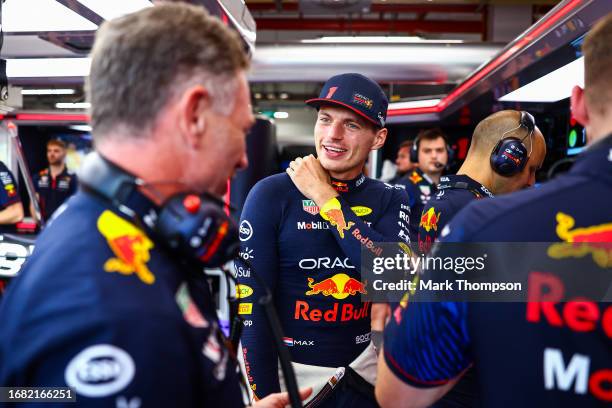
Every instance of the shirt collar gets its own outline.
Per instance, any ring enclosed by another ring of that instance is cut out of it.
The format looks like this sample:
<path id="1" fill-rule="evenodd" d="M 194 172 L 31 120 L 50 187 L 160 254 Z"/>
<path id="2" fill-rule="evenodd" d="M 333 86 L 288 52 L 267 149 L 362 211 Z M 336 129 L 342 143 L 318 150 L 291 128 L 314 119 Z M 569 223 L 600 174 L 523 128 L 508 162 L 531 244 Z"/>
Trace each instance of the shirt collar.
<path id="1" fill-rule="evenodd" d="M 342 193 L 346 193 L 358 189 L 363 186 L 366 179 L 365 175 L 363 173 L 353 179 L 349 180 L 342 180 L 331 178 L 331 182 L 332 186 L 337 192 Z"/>
<path id="2" fill-rule="evenodd" d="M 481 198 L 487 196 L 492 198 L 495 195 L 489 191 L 485 186 L 466 175 L 449 175 L 440 177 L 440 182 L 438 186 L 438 190 L 453 189 L 463 189 L 468 190 L 477 196 L 477 198 Z"/>

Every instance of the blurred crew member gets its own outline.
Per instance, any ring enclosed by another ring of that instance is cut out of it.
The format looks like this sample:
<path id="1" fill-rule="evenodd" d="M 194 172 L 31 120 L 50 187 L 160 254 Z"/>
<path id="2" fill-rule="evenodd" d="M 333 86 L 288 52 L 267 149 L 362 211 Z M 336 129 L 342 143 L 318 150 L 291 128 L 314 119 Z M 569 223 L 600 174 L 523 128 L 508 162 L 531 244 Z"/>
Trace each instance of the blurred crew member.
<path id="1" fill-rule="evenodd" d="M 0 161 L 0 180 L 2 185 L 0 191 L 0 232 L 8 232 L 15 231 L 15 224 L 19 222 L 23 219 L 24 213 L 19 193 L 15 179 L 12 173 L 3 162 Z"/>
<path id="2" fill-rule="evenodd" d="M 286 174 L 273 175 L 257 183 L 248 195 L 241 217 L 241 258 L 248 261 L 250 265 L 239 260 L 236 264 L 239 281 L 247 294 L 241 304 L 243 316 L 249 323 L 243 332 L 242 345 L 252 390 L 258 398 L 279 390 L 278 360 L 262 307 L 248 297 L 251 293 L 260 296 L 264 290 L 251 273 L 256 272 L 272 290 L 285 336 L 285 344 L 289 347 L 299 384 L 314 387 L 313 400 L 319 401 L 320 407 L 375 406 L 373 387 L 375 380 L 376 353 L 370 342 L 370 303 L 360 301 L 366 290 L 360 271 L 361 250 L 368 250 L 377 253 L 380 249 L 373 242 L 408 240 L 408 220 L 407 195 L 402 189 L 365 177 L 361 171 L 370 152 L 383 146 L 387 135 L 385 124 L 388 101 L 378 84 L 360 74 L 342 74 L 329 78 L 318 97 L 306 103 L 318 109 L 314 133 L 317 158 L 311 155 L 291 161 Z M 331 393 L 327 380 L 343 372 L 343 376 Z"/>
<path id="3" fill-rule="evenodd" d="M 542 165 L 546 152 L 546 144 L 530 113 L 507 110 L 492 114 L 480 122 L 475 128 L 470 147 L 465 160 L 456 175 L 441 176 L 436 196 L 425 206 L 418 219 L 418 245 L 421 252 L 427 252 L 444 227 L 460 209 L 473 200 L 511 192 L 535 185 L 535 173 Z M 512 166 L 512 171 L 507 170 Z"/>
<path id="4" fill-rule="evenodd" d="M 40 205 L 42 220 L 48 220 L 61 204 L 77 191 L 77 176 L 71 171 L 69 171 L 65 163 L 66 153 L 66 145 L 62 140 L 52 139 L 47 144 L 47 158 L 49 167 L 41 171 L 33 177 L 34 186 L 36 190 Z"/>
<path id="5" fill-rule="evenodd" d="M 157 5 L 104 23 L 96 34 L 87 91 L 92 105 L 91 120 L 96 151 L 85 160 L 80 178 L 83 187 L 67 204 L 67 208 L 39 235 L 33 255 L 8 290 L 0 310 L 0 385 L 14 387 L 74 387 L 79 406 L 208 407 L 243 407 L 236 357 L 223 340 L 206 279 L 194 251 L 207 248 L 206 257 L 225 245 L 228 223 L 221 223 L 221 206 L 214 215 L 210 195 L 224 194 L 228 179 L 236 169 L 246 167 L 245 134 L 254 122 L 246 76 L 248 64 L 238 36 L 197 6 L 178 3 Z M 201 226 L 184 247 L 193 247 L 194 253 L 171 249 L 175 234 L 165 235 L 164 218 L 170 215 L 169 227 L 192 221 Z M 274 395 L 260 403 L 265 407 L 284 407 L 288 402 L 287 396 Z M 209 218 L 188 218 L 205 213 Z"/>
<path id="6" fill-rule="evenodd" d="M 448 163 L 450 148 L 443 132 L 438 128 L 425 130 L 420 132 L 410 150 L 410 160 L 418 164 L 418 167 L 407 174 L 396 183 L 405 187 L 409 196 L 409 205 L 411 210 L 410 229 L 410 236 L 413 241 L 416 240 L 420 216 L 424 207 L 436 191 L 436 187 L 444 170 Z"/>
<path id="7" fill-rule="evenodd" d="M 395 162 L 397 169 L 396 175 L 387 182 L 390 184 L 397 184 L 407 173 L 411 171 L 417 167 L 418 163 L 413 163 L 410 159 L 410 152 L 412 148 L 414 142 L 411 140 L 406 140 L 400 144 L 398 149 L 396 161 Z"/>
<path id="8" fill-rule="evenodd" d="M 376 395 L 382 407 L 428 407 L 452 388 L 472 364 L 475 368 L 484 407 L 609 407 L 612 401 L 612 304 L 578 295 L 574 300 L 559 303 L 559 291 L 539 288 L 533 299 L 523 303 L 455 303 L 451 302 L 409 303 L 397 321 L 393 319 L 386 331 L 384 357 L 380 361 Z M 612 69 L 612 14 L 608 14 L 588 33 L 582 47 L 585 60 L 585 90 L 574 87 L 571 98 L 572 112 L 575 119 L 585 127 L 589 146 L 579 157 L 570 171 L 537 189 L 524 191 L 499 198 L 471 203 L 455 216 L 441 240 L 451 242 L 536 242 L 567 241 L 569 246 L 560 262 L 589 261 L 596 268 L 610 268 L 610 244 L 612 237 L 612 90 L 608 75 Z M 420 323 L 422 316 L 436 316 L 436 320 L 424 330 Z M 576 271 L 586 282 L 590 278 L 581 271 Z M 427 344 L 427 348 L 413 347 L 417 344 Z"/>

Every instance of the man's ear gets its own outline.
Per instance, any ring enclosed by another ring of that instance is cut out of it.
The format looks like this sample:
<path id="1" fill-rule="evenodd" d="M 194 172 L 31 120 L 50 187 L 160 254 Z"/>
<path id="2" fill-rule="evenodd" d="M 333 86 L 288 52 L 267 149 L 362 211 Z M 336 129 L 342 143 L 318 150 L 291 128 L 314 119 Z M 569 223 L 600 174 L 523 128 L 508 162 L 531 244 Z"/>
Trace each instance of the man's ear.
<path id="1" fill-rule="evenodd" d="M 588 110 L 586 106 L 586 97 L 583 89 L 576 85 L 572 90 L 571 99 L 571 109 L 572 115 L 582 126 L 587 127 L 590 121 Z"/>
<path id="2" fill-rule="evenodd" d="M 376 133 L 373 144 L 371 148 L 371 150 L 377 150 L 381 148 L 384 144 L 385 143 L 388 131 L 387 128 L 383 128 L 379 130 Z"/>
<path id="3" fill-rule="evenodd" d="M 187 142 L 189 146 L 198 146 L 201 142 L 202 136 L 206 129 L 206 114 L 210 107 L 211 102 L 209 92 L 203 87 L 199 85 L 188 88 L 183 94 L 180 99 L 177 107 L 178 111 L 178 124 L 179 128 L 185 136 Z"/>

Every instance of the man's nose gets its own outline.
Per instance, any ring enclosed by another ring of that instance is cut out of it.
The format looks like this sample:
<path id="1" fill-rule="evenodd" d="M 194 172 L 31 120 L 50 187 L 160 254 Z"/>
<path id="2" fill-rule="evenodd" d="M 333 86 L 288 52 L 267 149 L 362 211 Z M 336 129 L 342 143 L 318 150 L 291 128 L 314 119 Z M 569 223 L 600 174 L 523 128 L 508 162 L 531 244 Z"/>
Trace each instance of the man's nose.
<path id="1" fill-rule="evenodd" d="M 327 136 L 332 139 L 342 139 L 343 137 L 343 130 L 342 123 L 338 122 L 333 122 L 328 128 Z"/>

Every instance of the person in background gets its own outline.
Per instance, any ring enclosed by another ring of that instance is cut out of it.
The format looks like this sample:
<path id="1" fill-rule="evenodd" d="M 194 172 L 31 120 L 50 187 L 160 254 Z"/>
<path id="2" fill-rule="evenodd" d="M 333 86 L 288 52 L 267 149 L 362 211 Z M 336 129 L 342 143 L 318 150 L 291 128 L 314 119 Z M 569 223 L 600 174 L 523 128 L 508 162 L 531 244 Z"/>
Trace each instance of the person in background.
<path id="1" fill-rule="evenodd" d="M 76 174 L 68 169 L 65 162 L 67 149 L 66 151 L 66 143 L 58 139 L 50 139 L 47 144 L 46 154 L 48 163 L 48 167 L 41 171 L 33 177 L 33 183 L 36 191 L 40 206 L 41 214 L 43 221 L 48 221 L 53 214 L 71 195 L 75 194 L 77 190 L 78 182 Z M 31 213 L 34 213 L 32 206 L 31 207 Z"/>
<path id="2" fill-rule="evenodd" d="M 536 171 L 542 166 L 546 153 L 546 143 L 532 116 L 526 111 L 503 110 L 490 115 L 479 123 L 474 130 L 471 144 L 466 158 L 456 175 L 441 176 L 437 196 L 428 202 L 418 219 L 418 244 L 421 252 L 428 252 L 431 246 L 445 226 L 457 212 L 472 200 L 517 191 L 534 185 Z M 493 155 L 503 160 L 502 167 L 514 162 L 517 158 L 500 147 L 506 141 L 516 140 L 520 143 L 515 145 L 523 150 L 523 159 L 512 173 L 507 173 L 503 168 L 493 165 Z"/>
<path id="3" fill-rule="evenodd" d="M 418 163 L 413 163 L 410 159 L 410 152 L 412 148 L 414 142 L 411 140 L 406 140 L 401 143 L 398 148 L 397 157 L 395 162 L 397 170 L 396 175 L 387 182 L 390 184 L 396 184 L 411 171 L 415 169 L 418 165 Z"/>
<path id="4" fill-rule="evenodd" d="M 421 131 L 415 140 L 410 151 L 410 161 L 418 166 L 408 173 L 395 184 L 404 187 L 408 193 L 410 210 L 410 221 L 409 226 L 411 241 L 416 241 L 419 222 L 424 207 L 436 192 L 436 187 L 448 163 L 450 149 L 444 133 L 438 128 L 434 128 Z"/>

